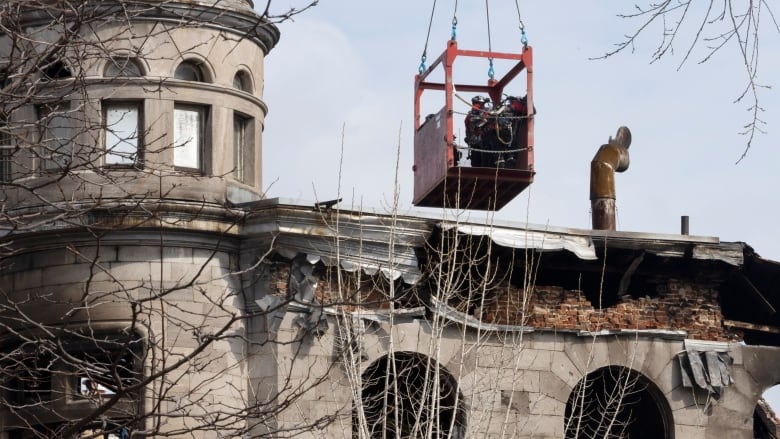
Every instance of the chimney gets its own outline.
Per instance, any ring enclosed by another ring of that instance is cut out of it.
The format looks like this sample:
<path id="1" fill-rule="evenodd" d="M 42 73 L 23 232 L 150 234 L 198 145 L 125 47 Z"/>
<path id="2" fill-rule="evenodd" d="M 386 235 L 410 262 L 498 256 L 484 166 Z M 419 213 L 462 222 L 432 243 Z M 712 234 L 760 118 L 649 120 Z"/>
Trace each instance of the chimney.
<path id="1" fill-rule="evenodd" d="M 597 152 L 591 163 L 590 195 L 592 212 L 592 227 L 596 230 L 616 230 L 615 209 L 615 185 L 614 178 L 615 172 L 623 172 L 629 168 L 629 155 L 628 151 L 631 141 L 631 132 L 627 127 L 621 126 L 617 131 L 615 138 L 610 137 L 608 143 L 601 146 Z"/>

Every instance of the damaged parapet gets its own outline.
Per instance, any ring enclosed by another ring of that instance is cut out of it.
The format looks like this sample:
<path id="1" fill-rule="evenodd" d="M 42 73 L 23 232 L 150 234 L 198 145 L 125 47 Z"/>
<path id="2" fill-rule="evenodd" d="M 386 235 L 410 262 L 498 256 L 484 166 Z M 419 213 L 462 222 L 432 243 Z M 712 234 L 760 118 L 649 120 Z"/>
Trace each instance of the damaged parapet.
<path id="1" fill-rule="evenodd" d="M 615 209 L 615 185 L 614 176 L 615 172 L 623 172 L 629 168 L 629 155 L 628 151 L 631 141 L 631 133 L 627 127 L 621 126 L 617 131 L 615 138 L 610 137 L 608 143 L 601 146 L 591 163 L 590 195 L 592 212 L 592 228 L 598 230 L 616 230 Z"/>

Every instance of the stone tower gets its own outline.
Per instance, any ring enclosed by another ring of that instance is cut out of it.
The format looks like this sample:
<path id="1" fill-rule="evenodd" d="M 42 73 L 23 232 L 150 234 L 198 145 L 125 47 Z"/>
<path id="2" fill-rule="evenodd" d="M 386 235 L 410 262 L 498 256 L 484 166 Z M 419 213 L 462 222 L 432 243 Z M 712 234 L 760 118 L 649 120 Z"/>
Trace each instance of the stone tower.
<path id="1" fill-rule="evenodd" d="M 227 435 L 245 429 L 247 373 L 243 363 L 240 280 L 237 273 L 239 212 L 231 205 L 262 198 L 261 138 L 267 107 L 262 98 L 264 58 L 279 40 L 279 30 L 254 11 L 251 0 L 99 1 L 11 1 L 0 4 L 4 32 L 0 30 L 0 105 L 0 182 L 2 186 L 0 278 L 0 346 L 4 381 L 0 409 L 0 438 L 73 437 L 88 434 L 166 434 L 205 438 L 217 429 Z M 208 371 L 219 378 L 196 380 Z"/>

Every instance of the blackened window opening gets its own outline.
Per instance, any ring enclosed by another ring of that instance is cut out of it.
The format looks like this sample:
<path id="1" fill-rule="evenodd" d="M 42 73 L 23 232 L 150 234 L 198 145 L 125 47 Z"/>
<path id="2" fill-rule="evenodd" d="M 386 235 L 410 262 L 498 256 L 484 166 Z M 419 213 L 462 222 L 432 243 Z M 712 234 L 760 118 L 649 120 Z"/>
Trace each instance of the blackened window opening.
<path id="1" fill-rule="evenodd" d="M 68 68 L 63 61 L 59 60 L 48 60 L 42 68 L 43 78 L 46 80 L 54 80 L 68 78 L 72 77 L 72 73 Z"/>
<path id="2" fill-rule="evenodd" d="M 11 405 L 34 405 L 52 400 L 52 355 L 24 346 L 6 357 L 2 368 L 5 382 L 7 382 L 7 403 Z"/>
<path id="3" fill-rule="evenodd" d="M 362 422 L 356 408 L 353 414 L 353 436 L 358 437 L 359 429 L 363 428 L 370 438 L 465 438 L 466 419 L 462 395 L 458 390 L 457 382 L 445 369 L 437 365 L 435 361 L 415 353 L 402 352 L 395 354 L 392 363 L 387 356 L 382 358 L 369 367 L 363 375 L 363 386 L 361 398 L 364 417 Z"/>
<path id="4" fill-rule="evenodd" d="M 674 434 L 670 408 L 661 391 L 648 379 L 641 374 L 625 367 L 612 366 L 599 369 L 589 374 L 578 383 L 570 394 L 565 411 L 565 439 L 582 439 L 599 438 L 610 439 L 625 438 L 672 439 Z"/>

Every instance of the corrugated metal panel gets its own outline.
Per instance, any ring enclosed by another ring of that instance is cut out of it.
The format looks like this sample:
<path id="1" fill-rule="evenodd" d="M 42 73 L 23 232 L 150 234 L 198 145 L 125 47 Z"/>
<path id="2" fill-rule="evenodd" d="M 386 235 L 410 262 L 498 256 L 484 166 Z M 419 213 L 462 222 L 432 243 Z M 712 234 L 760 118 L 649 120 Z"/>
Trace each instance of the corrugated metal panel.
<path id="1" fill-rule="evenodd" d="M 597 259 L 595 248 L 590 236 L 567 235 L 559 233 L 519 229 L 515 229 L 467 224 L 441 223 L 442 228 L 446 230 L 456 228 L 458 232 L 470 235 L 489 236 L 494 243 L 501 246 L 513 248 L 534 249 L 542 251 L 548 251 L 567 250 L 577 255 L 580 259 L 589 260 Z"/>
<path id="2" fill-rule="evenodd" d="M 717 245 L 694 245 L 692 252 L 692 256 L 694 259 L 705 260 L 716 260 L 724 262 L 734 266 L 741 266 L 744 262 L 744 245 L 740 243 L 721 243 Z"/>
<path id="3" fill-rule="evenodd" d="M 368 274 L 382 273 L 390 279 L 402 278 L 405 282 L 416 283 L 422 276 L 419 267 L 416 252 L 424 247 L 435 227 L 473 236 L 488 236 L 497 246 L 542 251 L 569 251 L 582 260 L 596 260 L 598 248 L 636 249 L 658 256 L 720 261 L 739 267 L 744 263 L 744 243 L 721 243 L 718 238 L 626 232 L 610 232 L 510 223 L 498 221 L 491 225 L 472 222 L 447 221 L 446 217 L 422 214 L 418 215 L 394 215 L 372 212 L 360 212 L 336 209 L 321 211 L 295 200 L 272 199 L 245 204 L 250 211 L 242 232 L 251 239 L 266 241 L 273 237 L 274 247 L 287 256 L 303 253 L 312 261 L 321 261 L 330 266 L 338 265 L 348 271 L 363 270 Z"/>
<path id="4" fill-rule="evenodd" d="M 252 213 L 243 231 L 251 238 L 266 235 L 274 236 L 274 248 L 285 257 L 291 258 L 303 253 L 311 263 L 322 262 L 329 266 L 338 266 L 348 271 L 362 270 L 369 275 L 381 273 L 389 279 L 395 280 L 399 278 L 410 284 L 418 282 L 421 276 L 415 249 L 423 247 L 433 227 L 423 220 L 337 211 L 327 212 L 281 207 Z"/>

